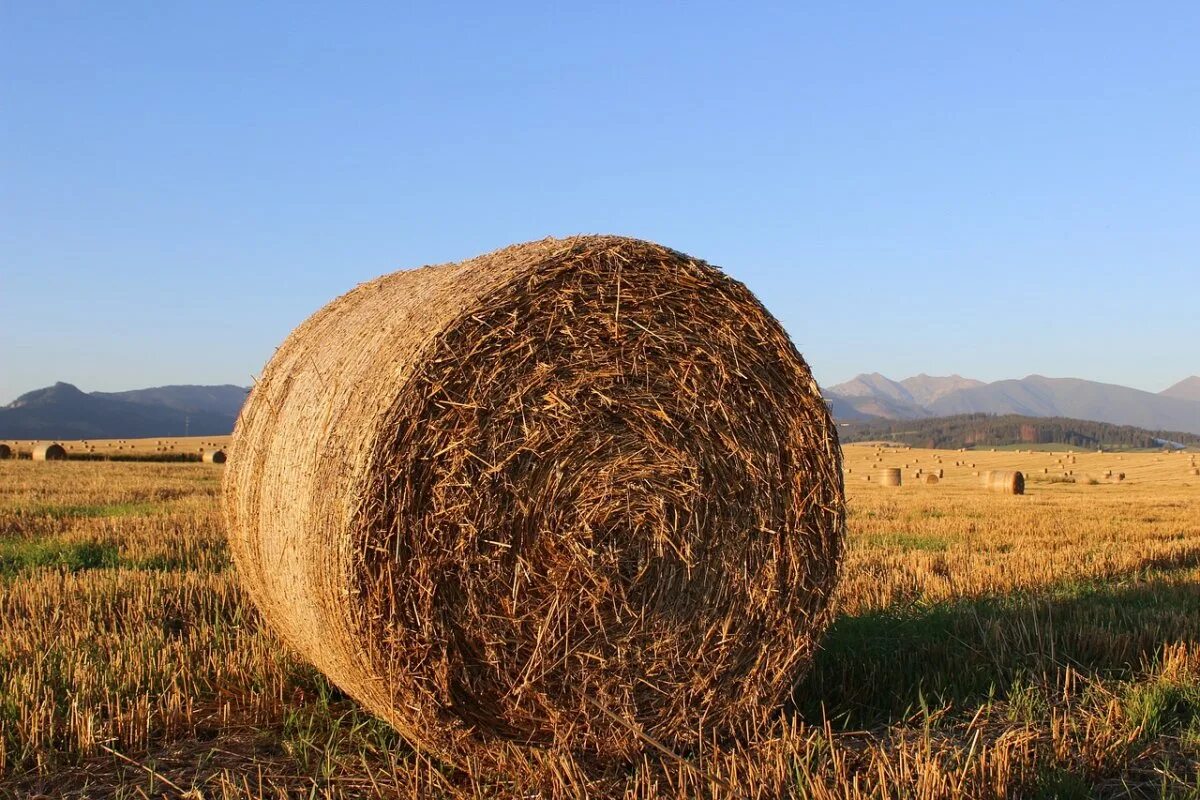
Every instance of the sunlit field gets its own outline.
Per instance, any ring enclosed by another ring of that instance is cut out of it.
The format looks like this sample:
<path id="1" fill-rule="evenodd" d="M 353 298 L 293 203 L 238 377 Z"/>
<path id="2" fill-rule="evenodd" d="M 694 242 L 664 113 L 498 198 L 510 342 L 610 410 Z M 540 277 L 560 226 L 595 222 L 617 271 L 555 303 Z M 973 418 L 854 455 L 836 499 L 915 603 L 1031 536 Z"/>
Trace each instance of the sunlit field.
<path id="1" fill-rule="evenodd" d="M 194 463 L 0 461 L 0 796 L 260 798 L 264 797 L 537 797 L 539 793 L 602 797 L 1200 797 L 1200 482 L 1190 454 L 895 450 L 856 445 L 845 448 L 850 527 L 836 614 L 815 665 L 767 742 L 725 744 L 678 759 L 655 753 L 621 771 L 598 774 L 562 755 L 515 755 L 505 774 L 467 775 L 432 763 L 287 651 L 263 625 L 241 591 L 224 542 L 219 505 L 222 466 Z M 989 493 L 975 472 L 1020 468 L 1028 479 L 1023 496 Z M 904 486 L 879 486 L 881 467 L 902 467 Z"/>

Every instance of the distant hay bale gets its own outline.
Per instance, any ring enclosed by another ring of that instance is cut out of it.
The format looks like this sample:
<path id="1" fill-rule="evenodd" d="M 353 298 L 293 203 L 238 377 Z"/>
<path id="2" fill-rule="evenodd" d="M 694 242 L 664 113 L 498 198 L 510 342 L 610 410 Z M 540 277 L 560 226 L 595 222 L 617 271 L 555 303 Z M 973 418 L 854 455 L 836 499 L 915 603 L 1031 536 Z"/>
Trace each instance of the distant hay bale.
<path id="1" fill-rule="evenodd" d="M 13 450 L 8 444 L 4 443 L 0 443 L 0 459 L 10 459 L 13 455 Z"/>
<path id="2" fill-rule="evenodd" d="M 223 464 L 226 462 L 226 453 L 220 449 L 211 449 L 203 451 L 202 460 L 204 463 Z"/>
<path id="3" fill-rule="evenodd" d="M 944 468 L 939 468 L 936 473 L 936 476 L 940 479 L 944 478 Z"/>
<path id="4" fill-rule="evenodd" d="M 264 370 L 239 418 L 224 479 L 225 514 L 239 574 L 266 621 L 335 683 L 422 750 L 459 765 L 487 757 L 501 741 L 559 748 L 603 761 L 639 757 L 649 740 L 683 753 L 753 730 L 788 698 L 828 621 L 846 523 L 838 433 L 807 365 L 782 328 L 747 289 L 708 264 L 651 243 L 615 237 L 579 237 L 519 245 L 468 261 L 386 275 L 336 299 L 293 331 Z"/>
<path id="5" fill-rule="evenodd" d="M 998 470 L 990 470 L 983 473 L 983 484 L 989 491 L 1017 495 L 1024 494 L 1025 483 L 1024 476 L 1020 471 Z"/>
<path id="6" fill-rule="evenodd" d="M 932 473 L 925 476 L 924 481 L 927 484 L 935 484 L 939 483 L 939 477 Z"/>
<path id="7" fill-rule="evenodd" d="M 1119 481 L 1123 481 L 1126 476 L 1124 472 L 1119 472 L 1114 475 L 1114 480 Z"/>
<path id="8" fill-rule="evenodd" d="M 1200 476 L 1200 468 L 1192 468 L 1191 471 L 1191 475 L 1196 476 Z"/>
<path id="9" fill-rule="evenodd" d="M 898 487 L 902 485 L 902 468 L 885 468 L 879 471 L 879 480 L 881 485 L 886 486 Z"/>
<path id="10" fill-rule="evenodd" d="M 67 453 L 64 447 L 58 443 L 43 443 L 35 446 L 32 451 L 32 460 L 39 461 L 64 460 L 67 458 Z"/>

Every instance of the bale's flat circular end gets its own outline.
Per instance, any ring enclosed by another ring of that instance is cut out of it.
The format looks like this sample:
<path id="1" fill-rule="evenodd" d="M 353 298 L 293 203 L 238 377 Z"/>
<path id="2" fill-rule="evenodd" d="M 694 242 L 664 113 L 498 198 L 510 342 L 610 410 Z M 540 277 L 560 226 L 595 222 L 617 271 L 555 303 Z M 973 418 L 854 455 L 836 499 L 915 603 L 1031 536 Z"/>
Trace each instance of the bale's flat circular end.
<path id="1" fill-rule="evenodd" d="M 605 757 L 627 757 L 645 749 L 649 740 L 680 748 L 750 728 L 781 703 L 811 656 L 837 575 L 844 524 L 841 464 L 835 429 L 810 371 L 782 329 L 745 287 L 701 261 L 651 243 L 615 237 L 579 237 L 515 246 L 471 261 L 388 275 L 331 303 L 293 333 L 266 369 L 240 418 L 226 478 L 227 513 L 236 562 L 252 595 L 285 638 L 346 690 L 420 746 L 454 760 L 494 740 L 553 745 Z"/>

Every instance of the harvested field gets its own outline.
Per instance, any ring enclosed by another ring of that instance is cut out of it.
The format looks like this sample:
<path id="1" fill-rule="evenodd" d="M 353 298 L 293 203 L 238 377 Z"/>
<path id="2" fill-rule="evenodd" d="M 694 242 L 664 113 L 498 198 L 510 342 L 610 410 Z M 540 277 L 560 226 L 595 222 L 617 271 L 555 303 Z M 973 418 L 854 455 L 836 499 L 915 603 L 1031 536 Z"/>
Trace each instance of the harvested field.
<path id="1" fill-rule="evenodd" d="M 940 483 L 882 487 L 873 481 L 849 482 L 849 540 L 835 618 L 788 721 L 755 748 L 707 749 L 686 764 L 650 751 L 643 762 L 589 787 L 593 797 L 875 797 L 1132 796 L 1188 796 L 1200 754 L 1200 481 L 1185 472 L 1186 455 L 1077 453 L 1076 474 L 1127 473 L 1124 482 L 1042 481 L 1050 454 L 973 453 L 981 469 L 1018 469 L 1030 476 L 1024 496 L 989 494 L 966 466 L 946 467 Z M 278 641 L 237 586 L 219 518 L 217 493 L 224 467 L 204 464 L 41 463 L 9 460 L 0 467 L 0 797 L 182 796 L 171 784 L 219 798 L 298 797 L 519 797 L 548 786 L 577 797 L 582 774 L 568 762 L 534 754 L 510 768 L 524 780 L 476 778 L 430 763 Z M 846 464 L 868 474 L 878 469 L 872 447 L 845 447 Z M 883 463 L 925 463 L 931 452 L 882 450 Z"/>

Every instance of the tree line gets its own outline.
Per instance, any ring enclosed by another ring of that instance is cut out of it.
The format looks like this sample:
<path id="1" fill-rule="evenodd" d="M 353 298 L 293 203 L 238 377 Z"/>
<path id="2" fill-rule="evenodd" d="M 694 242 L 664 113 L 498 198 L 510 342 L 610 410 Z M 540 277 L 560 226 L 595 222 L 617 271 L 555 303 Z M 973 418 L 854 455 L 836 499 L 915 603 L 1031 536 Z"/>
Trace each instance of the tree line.
<path id="1" fill-rule="evenodd" d="M 916 447 L 948 449 L 1055 443 L 1083 449 L 1107 448 L 1114 449 L 1139 449 L 1163 447 L 1167 443 L 1190 446 L 1200 446 L 1200 436 L 1182 432 L 1150 431 L 1139 427 L 1057 417 L 1040 418 L 1017 415 L 996 415 L 977 413 L 915 420 L 877 420 L 843 423 L 840 429 L 841 442 L 848 443 L 866 441 L 891 441 Z"/>

